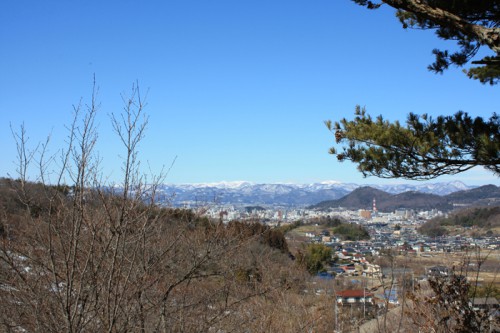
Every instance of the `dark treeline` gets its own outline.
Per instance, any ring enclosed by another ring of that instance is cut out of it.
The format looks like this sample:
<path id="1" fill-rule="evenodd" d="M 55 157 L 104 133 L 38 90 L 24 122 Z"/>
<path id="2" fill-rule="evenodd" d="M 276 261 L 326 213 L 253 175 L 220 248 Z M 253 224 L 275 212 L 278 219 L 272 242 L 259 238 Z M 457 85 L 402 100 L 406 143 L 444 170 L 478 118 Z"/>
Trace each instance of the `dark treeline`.
<path id="1" fill-rule="evenodd" d="M 493 233 L 492 229 L 500 226 L 500 206 L 496 206 L 492 207 L 480 207 L 467 209 L 457 212 L 446 217 L 438 217 L 428 221 L 419 228 L 419 232 L 428 236 L 435 237 L 446 235 L 450 233 L 447 227 L 471 227 L 480 228 L 484 234 L 492 235 Z"/>

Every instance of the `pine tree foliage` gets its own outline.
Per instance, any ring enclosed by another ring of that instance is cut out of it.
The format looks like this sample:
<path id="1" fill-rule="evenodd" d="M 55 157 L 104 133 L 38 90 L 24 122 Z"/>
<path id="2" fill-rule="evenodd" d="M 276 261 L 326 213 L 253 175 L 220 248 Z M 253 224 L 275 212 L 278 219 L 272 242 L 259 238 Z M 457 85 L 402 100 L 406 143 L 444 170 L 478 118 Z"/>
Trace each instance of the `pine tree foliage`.
<path id="1" fill-rule="evenodd" d="M 451 65 L 462 67 L 470 61 L 474 64 L 479 66 L 472 67 L 465 71 L 470 78 L 478 80 L 483 83 L 496 84 L 500 79 L 500 0 L 381 0 L 377 2 L 362 0 L 351 0 L 360 5 L 365 6 L 369 9 L 376 9 L 384 5 L 391 6 L 397 10 L 396 15 L 404 28 L 411 28 L 427 30 L 434 30 L 439 39 L 456 41 L 459 49 L 454 51 L 434 49 L 433 53 L 436 58 L 435 62 L 428 67 L 432 72 L 441 73 Z M 484 45 L 494 53 L 477 60 L 473 60 Z"/>
<path id="2" fill-rule="evenodd" d="M 418 115 L 410 113 L 404 126 L 398 122 L 391 123 L 380 116 L 374 119 L 366 113 L 365 109 L 357 105 L 354 120 L 343 119 L 339 122 L 333 123 L 327 120 L 326 125 L 335 135 L 337 144 L 344 144 L 340 151 L 334 148 L 330 148 L 330 153 L 336 155 L 339 161 L 351 161 L 356 164 L 359 171 L 365 176 L 372 175 L 383 178 L 402 178 L 420 180 L 431 179 L 444 175 L 453 175 L 470 169 L 476 166 L 482 166 L 495 174 L 500 176 L 500 119 L 496 113 L 486 121 L 480 117 L 473 118 L 461 111 L 451 116 L 440 116 L 435 119 L 427 115 Z"/>

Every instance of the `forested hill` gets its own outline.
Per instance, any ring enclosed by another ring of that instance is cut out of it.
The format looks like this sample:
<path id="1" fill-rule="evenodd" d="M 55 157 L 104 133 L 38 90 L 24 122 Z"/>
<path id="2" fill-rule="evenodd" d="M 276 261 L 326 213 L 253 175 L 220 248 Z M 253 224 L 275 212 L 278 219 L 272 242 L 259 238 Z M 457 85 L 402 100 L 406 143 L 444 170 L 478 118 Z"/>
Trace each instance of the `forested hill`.
<path id="1" fill-rule="evenodd" d="M 500 228 L 500 206 L 495 206 L 493 207 L 485 207 L 465 209 L 445 217 L 436 218 L 428 221 L 418 229 L 421 233 L 431 237 L 435 237 L 456 232 L 456 227 L 465 227 L 463 228 L 475 227 L 472 231 L 477 234 L 493 235 L 498 228 Z"/>
<path id="2" fill-rule="evenodd" d="M 462 205 L 483 205 L 500 203 L 500 187 L 493 185 L 486 185 L 474 189 L 452 193 L 448 195 L 442 196 L 426 193 L 411 191 L 398 194 L 392 194 L 369 187 L 358 188 L 349 194 L 339 199 L 324 201 L 309 207 L 312 209 L 324 210 L 341 207 L 354 210 L 361 209 L 372 209 L 373 201 L 375 198 L 377 209 L 382 212 L 391 212 L 397 209 L 403 208 L 408 209 L 424 210 L 437 209 L 445 211 L 453 209 L 457 204 Z"/>
<path id="3" fill-rule="evenodd" d="M 445 196 L 447 199 L 456 203 L 461 203 L 478 202 L 486 204 L 490 203 L 492 200 L 500 198 L 500 186 L 490 185 L 486 185 L 480 187 L 464 191 L 460 191 L 451 193 Z"/>

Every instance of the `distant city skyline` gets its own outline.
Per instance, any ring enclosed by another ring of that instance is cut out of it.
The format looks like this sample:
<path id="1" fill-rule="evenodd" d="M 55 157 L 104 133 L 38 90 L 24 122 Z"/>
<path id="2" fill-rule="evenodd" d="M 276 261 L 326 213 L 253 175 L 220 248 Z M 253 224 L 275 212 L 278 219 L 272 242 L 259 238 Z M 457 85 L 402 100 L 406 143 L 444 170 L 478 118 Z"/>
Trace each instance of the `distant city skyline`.
<path id="1" fill-rule="evenodd" d="M 473 116 L 489 117 L 498 110 L 499 87 L 486 85 L 468 79 L 459 68 L 451 68 L 442 75 L 435 75 L 426 69 L 433 60 L 432 49 L 442 47 L 454 49 L 455 45 L 438 40 L 432 31 L 404 30 L 389 7 L 371 12 L 347 0 L 305 2 L 280 0 L 230 1 L 92 1 L 82 3 L 13 1 L 3 4 L 0 14 L 0 42 L 3 47 L 0 56 L 0 149 L 2 153 L 0 176 L 16 177 L 16 147 L 11 132 L 24 123 L 32 146 L 52 135 L 48 153 L 55 154 L 65 145 L 66 127 L 72 120 L 73 105 L 90 103 L 94 74 L 99 90 L 97 96 L 100 107 L 96 121 L 99 133 L 96 151 L 102 160 L 101 169 L 104 179 L 119 183 L 122 151 L 119 140 L 113 133 L 108 115 L 122 110 L 121 94 L 127 96 L 136 81 L 148 103 L 144 111 L 149 115 L 149 124 L 139 151 L 144 171 L 156 174 L 176 160 L 164 182 L 179 184 L 245 180 L 256 183 L 315 183 L 327 180 L 363 184 L 415 183 L 401 179 L 363 178 L 352 163 L 339 163 L 327 150 L 336 143 L 323 122 L 329 119 L 352 118 L 355 106 L 360 103 L 373 117 L 382 114 L 386 119 L 403 121 L 409 112 L 435 116 L 464 110 Z M 468 185 L 500 184 L 499 178 L 480 167 L 466 173 L 438 178 L 430 182 L 461 181 Z M 30 179 L 37 180 L 36 169 L 30 169 Z"/>

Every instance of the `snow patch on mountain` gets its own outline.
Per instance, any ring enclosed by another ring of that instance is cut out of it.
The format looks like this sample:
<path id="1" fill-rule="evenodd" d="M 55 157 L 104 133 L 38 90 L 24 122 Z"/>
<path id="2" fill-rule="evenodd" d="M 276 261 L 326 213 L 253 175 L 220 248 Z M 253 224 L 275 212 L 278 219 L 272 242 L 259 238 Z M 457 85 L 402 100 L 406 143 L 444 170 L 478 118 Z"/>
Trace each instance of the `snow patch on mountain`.
<path id="1" fill-rule="evenodd" d="M 298 206 L 315 204 L 321 201 L 338 199 L 348 194 L 357 188 L 364 186 L 370 186 L 394 194 L 410 191 L 416 191 L 441 195 L 446 195 L 453 192 L 470 189 L 475 186 L 468 186 L 459 181 L 436 183 L 406 184 L 372 185 L 363 185 L 351 183 L 344 183 L 333 180 L 309 184 L 279 183 L 267 183 L 259 184 L 246 181 L 240 181 L 186 184 L 164 184 L 159 187 L 159 192 L 175 204 L 180 204 L 188 202 L 198 202 L 232 204 L 265 205 L 277 205 Z"/>

